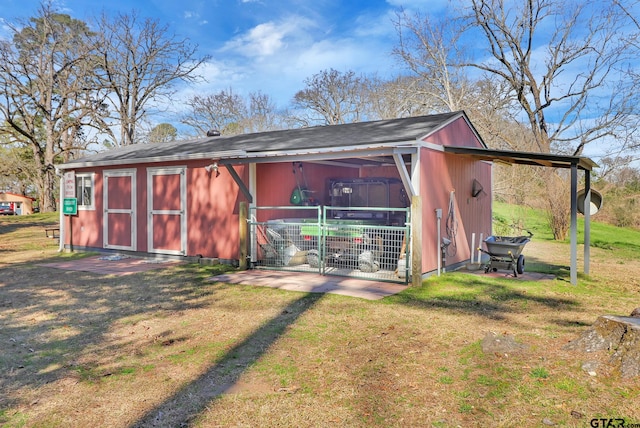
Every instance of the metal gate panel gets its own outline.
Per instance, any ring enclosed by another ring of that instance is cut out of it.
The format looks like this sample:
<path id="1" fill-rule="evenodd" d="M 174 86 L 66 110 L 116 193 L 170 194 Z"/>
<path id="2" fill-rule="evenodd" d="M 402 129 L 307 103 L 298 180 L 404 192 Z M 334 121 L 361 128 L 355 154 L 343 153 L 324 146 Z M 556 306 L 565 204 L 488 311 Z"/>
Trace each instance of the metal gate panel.
<path id="1" fill-rule="evenodd" d="M 252 267 L 307 272 L 321 273 L 320 254 L 320 238 L 307 233 L 308 229 L 317 231 L 321 231 L 321 207 L 297 207 L 285 206 L 283 207 L 251 207 L 249 224 L 251 237 L 251 259 Z M 288 217 L 280 219 L 260 221 L 261 212 L 272 211 L 276 210 L 296 211 L 296 215 L 302 213 L 302 217 Z"/>
<path id="2" fill-rule="evenodd" d="M 409 240 L 410 236 L 409 217 L 410 209 L 400 208 L 367 209 L 347 208 L 335 207 L 254 207 L 250 208 L 251 257 L 252 267 L 257 268 L 319 273 L 325 275 L 331 275 L 353 277 L 384 281 L 408 283 L 410 268 Z M 259 221 L 269 216 L 267 212 L 276 210 L 295 210 L 298 215 L 302 209 L 303 217 L 291 217 Z M 386 217 L 385 224 L 376 224 L 375 218 L 361 218 L 368 216 L 378 217 L 383 215 Z"/>
<path id="3" fill-rule="evenodd" d="M 324 233 L 321 248 L 323 252 L 324 274 L 353 277 L 383 281 L 408 283 L 410 268 L 409 264 L 410 208 L 332 207 L 324 206 L 323 223 Z"/>

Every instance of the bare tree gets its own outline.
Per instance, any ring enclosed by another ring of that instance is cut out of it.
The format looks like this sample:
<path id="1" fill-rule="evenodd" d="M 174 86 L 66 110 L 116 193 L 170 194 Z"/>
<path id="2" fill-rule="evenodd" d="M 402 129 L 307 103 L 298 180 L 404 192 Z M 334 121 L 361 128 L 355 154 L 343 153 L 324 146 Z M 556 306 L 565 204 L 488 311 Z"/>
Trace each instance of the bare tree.
<path id="1" fill-rule="evenodd" d="M 626 17 L 621 9 L 608 2 L 590 3 L 565 2 L 554 0 L 530 0 L 520 3 L 506 3 L 500 0 L 471 0 L 470 30 L 480 30 L 489 46 L 490 60 L 467 63 L 507 83 L 529 123 L 537 150 L 544 153 L 557 152 L 580 155 L 587 144 L 608 138 L 613 140 L 618 133 L 636 125 L 637 117 L 634 112 L 639 100 L 626 73 L 621 72 L 629 56 L 633 53 L 624 37 L 620 37 L 620 26 Z M 556 191 L 561 182 L 549 173 L 546 179 L 546 192 L 552 229 L 556 239 L 564 239 L 567 231 L 566 218 L 568 212 L 565 193 Z"/>
<path id="2" fill-rule="evenodd" d="M 472 0 L 466 8 L 468 15 L 461 15 L 433 24 L 429 18 L 398 16 L 397 25 L 400 42 L 396 52 L 411 69 L 426 81 L 432 97 L 451 109 L 464 108 L 492 143 L 517 149 L 548 153 L 554 152 L 579 155 L 587 145 L 596 142 L 609 145 L 627 143 L 625 147 L 632 146 L 638 123 L 638 96 L 629 66 L 638 53 L 638 30 L 633 15 L 616 0 L 595 3 L 555 0 L 526 0 L 522 2 L 506 2 L 502 0 Z M 560 185 L 552 170 L 543 179 L 547 187 L 544 192 L 552 215 L 567 215 L 565 194 L 549 187 Z M 551 224 L 560 226 L 554 232 L 555 238 L 564 239 L 564 219 L 555 218 Z M 530 130 L 519 135 L 508 129 L 517 130 L 522 117 Z M 461 55 L 458 48 L 464 44 L 474 55 Z M 474 107 L 485 103 L 499 107 L 493 114 L 490 108 Z M 478 92 L 487 82 L 492 90 Z M 479 71 L 484 74 L 471 81 L 467 76 L 477 76 Z M 516 125 L 504 127 L 510 122 Z"/>
<path id="3" fill-rule="evenodd" d="M 282 129 L 284 121 L 281 113 L 279 113 L 275 103 L 269 95 L 259 92 L 249 93 L 249 99 L 248 116 L 246 120 L 245 132 L 259 132 Z"/>
<path id="4" fill-rule="evenodd" d="M 99 103 L 94 97 L 96 88 L 91 77 L 95 66 L 95 46 L 92 40 L 93 35 L 85 23 L 63 14 L 55 13 L 49 5 L 42 5 L 38 15 L 19 26 L 10 26 L 14 42 L 0 41 L 0 76 L 1 98 L 0 113 L 4 119 L 0 125 L 0 132 L 8 136 L 11 143 L 31 148 L 35 168 L 33 172 L 43 211 L 55 211 L 56 189 L 55 164 L 59 156 L 64 158 L 69 151 L 82 149 L 83 140 L 78 138 L 83 125 L 89 125 Z"/>
<path id="5" fill-rule="evenodd" d="M 430 113 L 434 111 L 424 93 L 420 88 L 421 82 L 420 78 L 412 76 L 400 76 L 390 80 L 385 80 L 377 78 L 367 78 L 363 80 L 366 102 L 365 114 L 367 118 L 371 120 L 382 119 L 391 119 L 416 116 Z"/>
<path id="6" fill-rule="evenodd" d="M 184 115 L 181 121 L 196 130 L 198 136 L 204 136 L 209 131 L 214 129 L 219 131 L 222 135 L 235 135 L 244 133 L 274 130 L 283 128 L 284 118 L 278 111 L 275 104 L 269 96 L 260 92 L 249 93 L 247 99 L 237 94 L 231 89 L 223 90 L 217 93 L 202 96 L 198 95 L 192 97 L 187 101 L 190 111 Z"/>
<path id="7" fill-rule="evenodd" d="M 460 23 L 460 19 L 448 17 L 439 21 L 435 21 L 428 16 L 417 13 L 412 16 L 403 10 L 397 14 L 394 23 L 398 36 L 398 44 L 393 50 L 393 54 L 401 59 L 420 80 L 420 85 L 414 85 L 416 92 L 420 94 L 423 101 L 428 105 L 431 112 L 455 111 L 461 110 L 470 104 L 467 100 L 471 91 L 471 83 L 461 67 L 465 60 L 464 51 L 459 48 L 459 40 L 463 33 L 459 29 L 455 22 Z"/>
<path id="8" fill-rule="evenodd" d="M 306 126 L 319 123 L 329 125 L 357 122 L 361 120 L 364 107 L 363 92 L 363 78 L 356 76 L 354 71 L 341 72 L 331 69 L 322 71 L 305 80 L 306 88 L 296 93 L 293 100 L 293 107 L 302 112 L 296 115 L 298 122 Z"/>
<path id="9" fill-rule="evenodd" d="M 118 138 L 112 131 L 111 136 L 116 145 L 126 146 L 137 142 L 137 126 L 147 113 L 146 108 L 161 108 L 162 102 L 168 102 L 170 95 L 174 93 L 173 85 L 179 81 L 192 82 L 198 79 L 194 72 L 207 58 L 196 58 L 197 46 L 190 44 L 187 39 L 181 39 L 169 33 L 169 28 L 152 19 L 141 20 L 134 11 L 130 14 L 119 14 L 112 20 L 104 14 L 98 25 L 102 36 L 100 59 L 102 70 L 100 77 L 107 91 L 107 100 L 111 108 L 112 124 L 121 130 Z M 106 130 L 112 128 L 105 125 Z"/>
<path id="10" fill-rule="evenodd" d="M 467 64 L 497 77 L 508 83 L 529 123 L 540 152 L 559 151 L 579 155 L 587 144 L 616 134 L 617 130 L 627 128 L 638 99 L 621 69 L 631 53 L 624 38 L 620 37 L 619 27 L 625 18 L 620 9 L 607 2 L 586 3 L 551 0 L 529 0 L 519 3 L 506 3 L 500 0 L 471 0 L 470 29 L 480 30 L 488 46 L 491 59 Z"/>
<path id="11" fill-rule="evenodd" d="M 239 95 L 233 93 L 232 89 L 227 90 L 222 90 L 216 94 L 204 95 L 205 96 L 196 95 L 190 98 L 186 103 L 190 108 L 190 111 L 182 118 L 181 122 L 195 129 L 200 136 L 206 135 L 208 131 L 215 129 L 224 135 L 234 135 L 243 133 L 243 123 L 247 115 L 247 108 L 244 99 Z"/>

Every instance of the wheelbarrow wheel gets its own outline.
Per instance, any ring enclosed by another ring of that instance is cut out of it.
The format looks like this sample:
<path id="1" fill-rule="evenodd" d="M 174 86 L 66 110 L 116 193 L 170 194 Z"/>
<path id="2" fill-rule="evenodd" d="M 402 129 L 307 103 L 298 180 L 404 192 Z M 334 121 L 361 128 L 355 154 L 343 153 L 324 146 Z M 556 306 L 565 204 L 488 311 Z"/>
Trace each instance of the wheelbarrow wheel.
<path id="1" fill-rule="evenodd" d="M 307 262 L 311 268 L 318 268 L 319 266 L 319 252 L 316 250 L 309 250 L 307 253 Z"/>
<path id="2" fill-rule="evenodd" d="M 520 255 L 517 260 L 516 267 L 516 272 L 519 274 L 523 274 L 525 269 L 525 259 L 523 255 Z"/>

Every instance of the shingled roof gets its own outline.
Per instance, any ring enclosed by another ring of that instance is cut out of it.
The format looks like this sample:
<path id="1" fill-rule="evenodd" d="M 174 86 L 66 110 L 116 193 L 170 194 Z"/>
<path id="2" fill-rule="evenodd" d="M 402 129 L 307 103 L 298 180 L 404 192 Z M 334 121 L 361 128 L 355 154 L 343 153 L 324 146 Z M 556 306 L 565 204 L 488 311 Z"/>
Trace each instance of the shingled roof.
<path id="1" fill-rule="evenodd" d="M 115 149 L 85 157 L 61 165 L 61 169 L 69 169 L 93 166 L 200 159 L 231 159 L 245 157 L 252 154 L 268 152 L 273 154 L 304 150 L 324 150 L 365 147 L 381 147 L 402 144 L 406 145 L 423 138 L 462 116 L 468 121 L 463 111 L 389 120 L 384 120 L 337 125 L 311 127 L 228 136 L 221 136 L 154 144 L 138 144 Z"/>

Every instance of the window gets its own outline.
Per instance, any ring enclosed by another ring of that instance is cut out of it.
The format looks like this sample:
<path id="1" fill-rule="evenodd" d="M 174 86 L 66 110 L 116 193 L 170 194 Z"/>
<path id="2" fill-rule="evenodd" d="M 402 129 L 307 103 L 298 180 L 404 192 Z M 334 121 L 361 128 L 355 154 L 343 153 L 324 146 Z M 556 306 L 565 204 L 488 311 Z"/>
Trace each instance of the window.
<path id="1" fill-rule="evenodd" d="M 76 174 L 76 191 L 77 203 L 78 209 L 86 209 L 84 210 L 94 209 L 94 191 L 93 174 Z"/>

